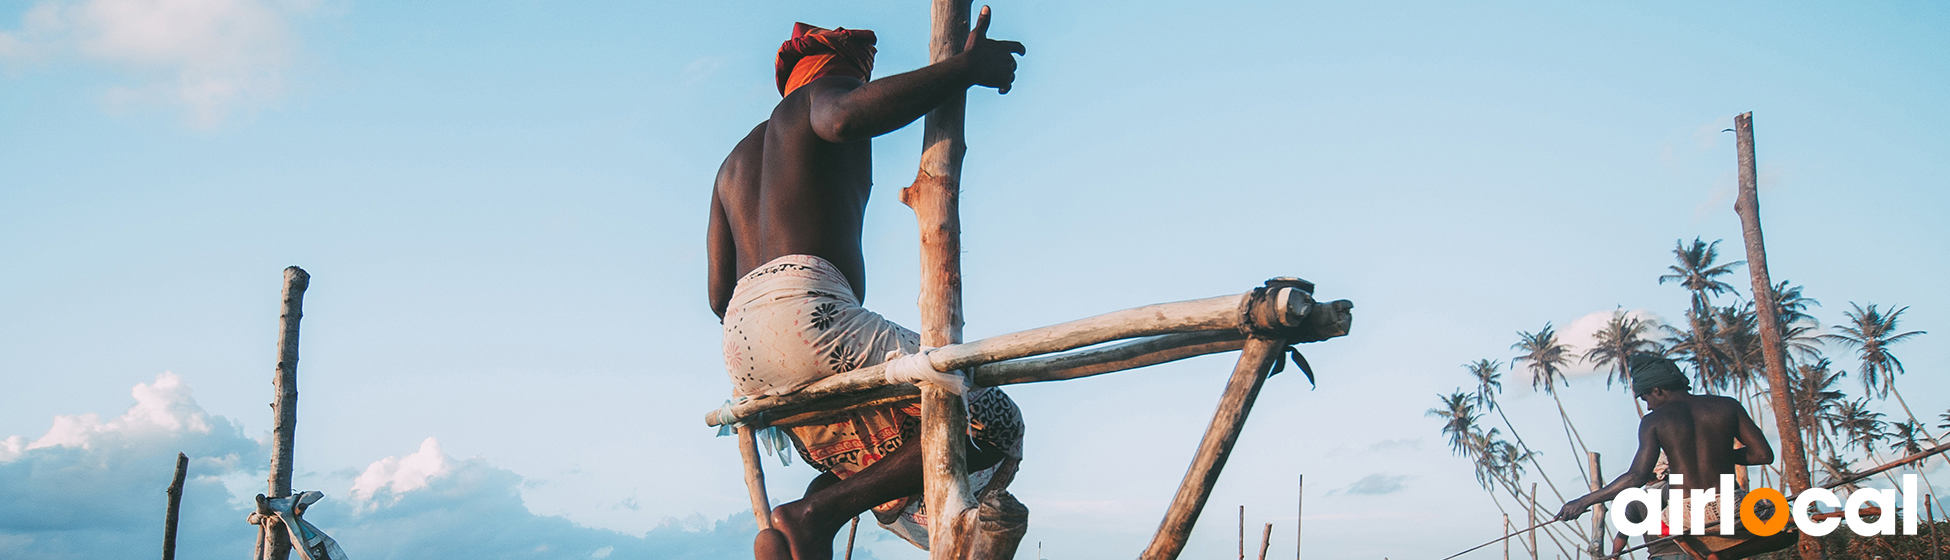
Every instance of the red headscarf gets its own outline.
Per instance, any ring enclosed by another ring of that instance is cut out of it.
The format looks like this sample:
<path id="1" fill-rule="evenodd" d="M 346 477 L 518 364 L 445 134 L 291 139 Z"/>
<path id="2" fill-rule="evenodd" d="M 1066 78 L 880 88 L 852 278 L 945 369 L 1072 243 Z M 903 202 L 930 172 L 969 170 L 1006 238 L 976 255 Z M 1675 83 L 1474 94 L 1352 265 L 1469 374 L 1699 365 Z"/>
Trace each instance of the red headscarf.
<path id="1" fill-rule="evenodd" d="M 783 96 L 815 79 L 829 75 L 845 75 L 867 80 L 872 68 L 876 38 L 871 30 L 825 29 L 803 23 L 796 23 L 792 38 L 780 46 L 775 65 L 779 90 Z"/>

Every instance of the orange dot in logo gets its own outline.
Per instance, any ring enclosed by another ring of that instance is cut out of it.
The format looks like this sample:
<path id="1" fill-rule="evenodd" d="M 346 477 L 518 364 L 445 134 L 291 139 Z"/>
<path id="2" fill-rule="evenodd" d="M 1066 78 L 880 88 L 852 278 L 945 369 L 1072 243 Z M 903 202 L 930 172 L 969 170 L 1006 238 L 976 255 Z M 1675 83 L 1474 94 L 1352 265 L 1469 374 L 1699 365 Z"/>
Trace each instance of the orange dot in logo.
<path id="1" fill-rule="evenodd" d="M 1791 507 L 1784 495 L 1774 488 L 1760 487 L 1750 492 L 1741 500 L 1739 512 L 1742 525 L 1754 535 L 1763 537 L 1775 535 L 1784 529 L 1790 517 L 1788 513 Z M 1772 501 L 1775 505 L 1773 517 L 1764 523 L 1757 516 L 1755 506 L 1761 500 Z"/>

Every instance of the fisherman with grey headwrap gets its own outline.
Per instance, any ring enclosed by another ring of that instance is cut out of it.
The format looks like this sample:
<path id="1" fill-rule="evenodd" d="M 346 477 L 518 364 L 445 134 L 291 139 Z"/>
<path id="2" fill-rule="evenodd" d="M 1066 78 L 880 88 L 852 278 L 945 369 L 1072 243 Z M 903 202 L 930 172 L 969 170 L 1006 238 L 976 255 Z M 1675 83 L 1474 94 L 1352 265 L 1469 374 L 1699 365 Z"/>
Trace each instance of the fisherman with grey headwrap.
<path id="1" fill-rule="evenodd" d="M 1709 489 L 1738 497 L 1745 491 L 1733 484 L 1722 487 L 1722 475 L 1729 479 L 1739 465 L 1767 465 L 1775 459 L 1770 444 L 1742 405 L 1734 399 L 1710 394 L 1692 394 L 1689 379 L 1671 359 L 1651 354 L 1636 354 L 1627 359 L 1634 395 L 1646 403 L 1648 411 L 1640 421 L 1638 449 L 1629 469 L 1603 488 L 1568 502 L 1557 515 L 1560 521 L 1574 520 L 1593 505 L 1609 501 L 1627 488 L 1639 487 L 1652 480 L 1662 454 L 1669 468 L 1668 488 L 1676 491 Z M 1794 531 L 1783 531 L 1764 538 L 1740 527 L 1733 535 L 1679 533 L 1697 528 L 1686 524 L 1674 524 L 1675 537 L 1649 550 L 1655 560 L 1713 557 L 1722 560 L 1742 558 L 1787 547 L 1795 541 Z M 1691 510 L 1693 496 L 1668 503 L 1674 509 Z M 1708 519 L 1718 519 L 1715 501 L 1700 505 Z M 1667 520 L 1665 515 L 1653 510 L 1649 516 Z M 1693 518 L 1674 514 L 1670 519 Z M 1775 512 L 1764 513 L 1770 519 Z"/>

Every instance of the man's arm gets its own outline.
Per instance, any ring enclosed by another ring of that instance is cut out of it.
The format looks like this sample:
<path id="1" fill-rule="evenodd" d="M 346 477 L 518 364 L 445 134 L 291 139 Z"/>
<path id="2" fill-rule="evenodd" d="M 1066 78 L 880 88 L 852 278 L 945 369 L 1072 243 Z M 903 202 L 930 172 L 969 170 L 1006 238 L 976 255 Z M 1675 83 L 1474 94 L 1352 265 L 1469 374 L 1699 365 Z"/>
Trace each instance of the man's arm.
<path id="1" fill-rule="evenodd" d="M 712 311 L 722 319 L 725 315 L 735 282 L 736 268 L 736 252 L 731 230 L 716 188 L 712 192 L 707 240 L 708 262 L 708 296 Z"/>
<path id="2" fill-rule="evenodd" d="M 1741 455 L 1736 458 L 1736 463 L 1743 465 L 1762 465 L 1771 464 L 1775 458 L 1771 446 L 1756 424 L 1743 407 L 1735 406 L 1738 416 L 1738 430 L 1735 439 L 1745 447 L 1739 450 Z"/>
<path id="3" fill-rule="evenodd" d="M 953 95 L 975 85 L 998 88 L 1004 94 L 1012 85 L 1016 63 L 1012 54 L 1025 54 L 1022 43 L 986 39 L 990 11 L 984 6 L 963 52 L 940 62 L 909 72 L 891 76 L 860 85 L 857 80 L 841 77 L 822 78 L 807 86 L 811 91 L 811 121 L 815 133 L 826 141 L 838 143 L 871 138 L 903 127 L 929 112 Z"/>
<path id="4" fill-rule="evenodd" d="M 1607 485 L 1596 491 L 1568 502 L 1561 510 L 1556 519 L 1560 521 L 1567 521 L 1575 519 L 1594 504 L 1609 501 L 1625 489 L 1640 486 L 1652 479 L 1660 452 L 1657 432 L 1652 421 L 1642 421 L 1638 435 L 1639 446 L 1630 468 Z M 1649 415 L 1645 420 L 1654 420 Z"/>

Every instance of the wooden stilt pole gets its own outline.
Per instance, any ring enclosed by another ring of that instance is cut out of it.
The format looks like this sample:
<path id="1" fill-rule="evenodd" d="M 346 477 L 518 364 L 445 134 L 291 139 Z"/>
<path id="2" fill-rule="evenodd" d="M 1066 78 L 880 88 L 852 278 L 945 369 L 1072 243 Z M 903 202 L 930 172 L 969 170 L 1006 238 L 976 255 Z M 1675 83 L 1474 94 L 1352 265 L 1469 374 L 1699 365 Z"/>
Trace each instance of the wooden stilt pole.
<path id="1" fill-rule="evenodd" d="M 1265 560 L 1270 546 L 1270 538 L 1273 526 L 1271 523 L 1267 523 L 1264 528 L 1262 537 L 1262 541 L 1258 558 L 1260 560 Z"/>
<path id="2" fill-rule="evenodd" d="M 1931 533 L 1931 543 L 1932 559 L 1936 560 L 1940 559 L 1941 546 L 1937 535 L 1940 531 L 1934 516 L 1934 496 L 1931 494 L 1925 502 L 1927 517 Z"/>
<path id="3" fill-rule="evenodd" d="M 165 522 L 165 533 L 163 541 L 163 560 L 173 560 L 175 556 L 175 549 L 180 505 L 188 460 L 185 454 L 179 452 L 176 462 L 172 482 L 166 490 L 168 498 L 168 506 Z"/>
<path id="4" fill-rule="evenodd" d="M 1605 534 L 1605 503 L 1598 503 L 1592 509 L 1590 544 L 1590 556 L 1595 560 L 1603 555 L 1603 538 Z M 1589 486 L 1592 492 L 1598 491 L 1604 485 L 1599 452 L 1588 452 L 1590 482 Z"/>
<path id="5" fill-rule="evenodd" d="M 1753 143 L 1752 115 L 1750 111 L 1734 117 L 1738 152 L 1739 194 L 1734 205 L 1741 220 L 1754 301 L 1758 317 L 1767 377 L 1778 437 L 1782 448 L 1783 480 L 1791 494 L 1810 488 L 1810 474 L 1804 449 L 1799 418 L 1790 395 L 1785 360 L 1785 351 L 1778 327 L 1779 321 L 1775 307 L 1758 210 L 1756 166 Z M 1815 536 L 1803 531 L 1797 543 L 1802 560 L 1821 560 L 1821 545 Z"/>
<path id="6" fill-rule="evenodd" d="M 1239 521 L 1238 548 L 1239 560 L 1244 560 L 1246 551 L 1244 542 L 1245 526 L 1244 506 L 1242 504 L 1239 508 Z"/>
<path id="7" fill-rule="evenodd" d="M 1529 497 L 1528 519 L 1530 527 L 1536 527 L 1537 523 L 1537 483 L 1533 483 Z M 1531 531 L 1528 535 L 1532 560 L 1538 560 L 1539 556 L 1539 551 L 1537 539 L 1537 535 L 1538 531 Z"/>
<path id="8" fill-rule="evenodd" d="M 1201 441 L 1198 451 L 1156 535 L 1141 558 L 1145 560 L 1175 560 L 1182 551 L 1189 535 L 1243 427 L 1244 423 L 1274 361 L 1282 358 L 1283 341 L 1253 337 L 1245 346 L 1214 417 Z"/>
<path id="9" fill-rule="evenodd" d="M 273 379 L 277 399 L 271 404 L 274 412 L 273 444 L 267 497 L 284 498 L 292 495 L 293 454 L 297 416 L 297 366 L 299 358 L 299 330 L 302 313 L 303 296 L 309 284 L 309 274 L 299 267 L 291 266 L 284 270 L 284 284 L 278 350 L 277 376 Z M 259 526 L 263 560 L 287 560 L 291 549 L 289 534 L 273 516 Z"/>
<path id="10" fill-rule="evenodd" d="M 924 346 L 938 347 L 961 342 L 962 318 L 958 199 L 962 161 L 965 152 L 964 129 L 965 93 L 954 94 L 924 118 L 924 145 L 917 181 L 902 191 L 901 200 L 915 211 L 920 231 L 922 269 L 920 279 L 921 342 Z M 967 528 L 973 527 L 973 520 L 964 518 L 972 503 L 967 478 L 964 443 L 968 427 L 963 397 L 934 387 L 923 387 L 921 393 L 924 497 L 929 519 L 929 547 L 931 560 L 955 560 L 961 556 Z M 963 50 L 970 28 L 970 0 L 932 0 L 931 19 L 930 62 L 940 62 Z"/>
<path id="11" fill-rule="evenodd" d="M 744 470 L 744 477 L 758 529 L 764 531 L 773 527 L 769 515 L 771 508 L 765 485 L 761 457 L 755 441 L 755 434 L 753 428 L 749 426 L 738 427 L 737 434 Z"/>

